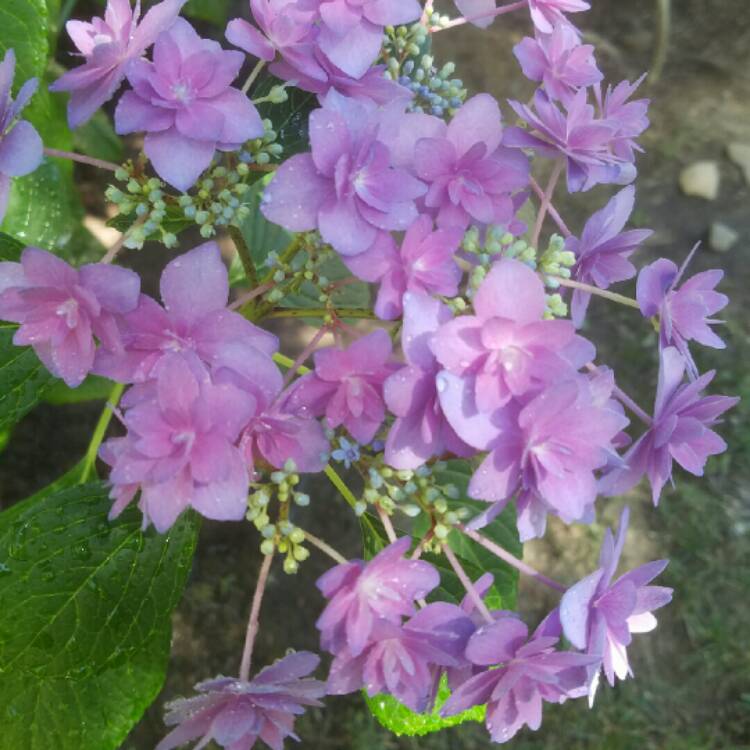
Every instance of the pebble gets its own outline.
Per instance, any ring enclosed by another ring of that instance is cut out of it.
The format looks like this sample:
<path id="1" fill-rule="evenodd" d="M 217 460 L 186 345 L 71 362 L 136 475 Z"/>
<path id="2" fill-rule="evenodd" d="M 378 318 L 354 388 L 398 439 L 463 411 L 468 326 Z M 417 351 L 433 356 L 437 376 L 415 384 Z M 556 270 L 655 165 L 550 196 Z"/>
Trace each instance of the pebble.
<path id="1" fill-rule="evenodd" d="M 697 162 L 685 168 L 681 173 L 679 179 L 680 188 L 685 195 L 702 198 L 713 201 L 719 196 L 720 174 L 717 162 L 705 160 Z"/>
<path id="2" fill-rule="evenodd" d="M 730 159 L 743 170 L 744 176 L 746 181 L 750 186 L 750 144 L 736 142 L 728 145 L 727 152 Z"/>
<path id="3" fill-rule="evenodd" d="M 716 221 L 712 224 L 709 231 L 709 247 L 716 252 L 724 253 L 730 251 L 739 239 L 739 233 L 730 226 L 724 223 Z"/>

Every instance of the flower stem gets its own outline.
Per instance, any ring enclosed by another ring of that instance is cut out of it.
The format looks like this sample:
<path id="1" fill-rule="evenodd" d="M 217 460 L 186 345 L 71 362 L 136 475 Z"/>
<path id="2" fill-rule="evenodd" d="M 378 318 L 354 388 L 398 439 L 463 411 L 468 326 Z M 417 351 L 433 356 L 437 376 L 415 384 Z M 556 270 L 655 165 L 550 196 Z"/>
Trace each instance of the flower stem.
<path id="1" fill-rule="evenodd" d="M 253 648 L 259 627 L 259 617 L 261 605 L 269 574 L 273 557 L 273 553 L 264 557 L 259 574 L 258 579 L 253 597 L 241 662 L 239 678 L 242 681 L 248 681 L 250 673 Z"/>
<path id="2" fill-rule="evenodd" d="M 612 393 L 622 404 L 628 408 L 648 426 L 650 427 L 653 422 L 652 418 L 629 396 L 621 389 L 616 385 L 614 385 Z M 586 368 L 593 373 L 597 373 L 599 369 L 594 363 L 587 363 Z"/>
<path id="3" fill-rule="evenodd" d="M 606 290 L 601 289 L 595 286 L 572 280 L 560 277 L 552 276 L 551 278 L 561 286 L 580 290 L 632 308 L 640 310 L 639 304 L 635 299 Z"/>
<path id="4" fill-rule="evenodd" d="M 252 85 L 255 81 L 267 63 L 263 60 L 259 60 L 251 72 L 244 84 L 242 88 L 242 93 L 247 94 Z"/>
<path id="5" fill-rule="evenodd" d="M 455 27 L 459 26 L 479 20 L 492 18 L 520 9 L 527 6 L 527 0 L 519 0 L 508 5 L 501 6 L 492 11 L 474 15 L 475 16 L 463 17 L 452 20 L 443 26 L 433 27 L 429 30 L 433 33 Z"/>
<path id="6" fill-rule="evenodd" d="M 275 282 L 268 282 L 253 289 L 249 292 L 241 296 L 228 306 L 228 309 L 233 311 L 242 308 L 247 303 L 268 292 L 276 286 Z"/>
<path id="7" fill-rule="evenodd" d="M 508 564 L 517 569 L 522 573 L 537 580 L 542 583 L 558 591 L 563 592 L 567 591 L 566 587 L 532 568 L 532 567 L 520 560 L 491 540 L 483 536 L 477 532 L 462 525 L 455 526 L 468 537 L 494 554 Z"/>
<path id="8" fill-rule="evenodd" d="M 357 504 L 357 499 L 349 488 L 340 476 L 332 466 L 329 465 L 323 470 L 329 480 L 340 493 L 353 509 Z"/>
<path id="9" fill-rule="evenodd" d="M 323 325 L 316 333 L 310 341 L 300 353 L 295 360 L 284 376 L 283 387 L 285 388 L 303 363 L 308 359 L 315 350 L 321 340 L 328 331 L 328 327 Z"/>
<path id="10" fill-rule="evenodd" d="M 376 507 L 380 520 L 383 525 L 390 543 L 393 543 L 397 541 L 397 536 L 391 520 L 385 510 L 378 505 Z"/>
<path id="11" fill-rule="evenodd" d="M 273 355 L 274 361 L 283 367 L 288 368 L 292 368 L 294 365 L 294 361 L 290 358 L 284 355 L 277 353 Z M 299 364 L 296 369 L 300 374 L 306 374 L 312 371 L 310 369 Z"/>
<path id="12" fill-rule="evenodd" d="M 539 210 L 529 244 L 533 247 L 537 248 L 540 235 L 551 201 L 553 195 L 564 166 L 564 160 L 558 159 L 554 166 L 548 182 L 547 187 L 542 196 Z"/>
<path id="13" fill-rule="evenodd" d="M 566 238 L 572 236 L 572 233 L 559 213 L 552 203 L 550 202 L 548 206 L 548 212 L 550 216 L 555 222 L 560 230 Z M 532 178 L 530 178 L 530 185 L 539 198 L 544 198 L 544 191 L 538 183 Z"/>
<path id="14" fill-rule="evenodd" d="M 120 167 L 120 165 L 107 161 L 74 153 L 45 147 L 43 152 L 46 156 L 65 159 L 92 166 L 112 172 L 116 172 Z"/>
<path id="15" fill-rule="evenodd" d="M 447 542 L 443 547 L 443 552 L 479 612 L 487 623 L 493 623 L 494 620 L 485 603 L 472 582 Z"/>
<path id="16" fill-rule="evenodd" d="M 79 481 L 80 484 L 85 484 L 89 479 L 93 471 L 98 455 L 99 450 L 103 441 L 110 423 L 116 407 L 124 391 L 125 386 L 119 383 L 114 385 L 93 433 L 92 438 L 87 450 Z"/>
<path id="17" fill-rule="evenodd" d="M 345 557 L 324 541 L 304 529 L 305 540 L 335 561 L 340 564 L 345 564 L 349 561 Z"/>
<path id="18" fill-rule="evenodd" d="M 279 308 L 271 311 L 263 317 L 268 318 L 323 318 L 331 312 L 327 309 L 323 308 L 303 309 L 293 309 Z M 336 308 L 335 313 L 338 318 L 345 318 L 377 320 L 377 316 L 369 310 L 356 308 Z"/>

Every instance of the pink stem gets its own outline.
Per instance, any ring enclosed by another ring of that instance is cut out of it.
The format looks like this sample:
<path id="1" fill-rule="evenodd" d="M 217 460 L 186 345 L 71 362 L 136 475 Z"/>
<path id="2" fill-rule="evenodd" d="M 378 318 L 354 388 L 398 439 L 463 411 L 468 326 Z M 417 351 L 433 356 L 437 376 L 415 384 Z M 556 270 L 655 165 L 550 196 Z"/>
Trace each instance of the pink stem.
<path id="1" fill-rule="evenodd" d="M 613 393 L 617 399 L 643 421 L 649 428 L 653 422 L 652 418 L 629 396 L 621 389 L 616 384 L 613 388 Z M 587 363 L 586 367 L 591 373 L 596 373 L 600 370 L 594 363 Z"/>
<path id="2" fill-rule="evenodd" d="M 60 158 L 69 160 L 106 170 L 112 172 L 116 172 L 120 167 L 120 165 L 107 161 L 74 153 L 45 147 L 44 154 L 51 157 Z"/>
<path id="3" fill-rule="evenodd" d="M 241 296 L 228 307 L 229 310 L 236 310 L 240 308 L 257 297 L 262 295 L 274 288 L 276 286 L 276 282 L 269 282 L 259 286 L 247 293 Z"/>
<path id="4" fill-rule="evenodd" d="M 119 253 L 122 249 L 128 235 L 123 234 L 107 251 L 101 262 L 103 264 L 111 264 L 116 258 Z"/>
<path id="5" fill-rule="evenodd" d="M 632 308 L 640 310 L 640 306 L 637 300 L 632 298 L 587 284 L 570 279 L 566 279 L 561 277 L 553 276 L 552 278 L 561 286 L 586 292 Z"/>
<path id="6" fill-rule="evenodd" d="M 430 531 L 420 542 L 412 554 L 411 557 L 412 560 L 418 560 L 424 552 L 425 545 L 431 540 L 434 535 L 434 531 Z"/>
<path id="7" fill-rule="evenodd" d="M 287 371 L 284 378 L 283 385 L 285 388 L 296 374 L 299 368 L 315 350 L 319 342 L 328 331 L 328 327 L 324 326 L 317 331 L 315 335 L 295 360 L 291 367 Z"/>
<path id="8" fill-rule="evenodd" d="M 481 596 L 479 594 L 457 558 L 447 543 L 443 547 L 443 551 L 445 555 L 468 594 L 479 612 L 487 623 L 493 623 L 494 620 Z"/>
<path id="9" fill-rule="evenodd" d="M 305 540 L 335 561 L 340 564 L 345 564 L 348 562 L 346 558 L 321 539 L 313 535 L 309 532 L 304 530 Z"/>
<path id="10" fill-rule="evenodd" d="M 259 628 L 259 617 L 262 601 L 274 554 L 264 556 L 252 602 L 251 609 L 241 663 L 239 679 L 244 682 L 248 681 L 250 673 L 253 648 L 254 644 Z"/>
<path id="11" fill-rule="evenodd" d="M 548 212 L 557 225 L 560 230 L 566 238 L 572 236 L 572 233 L 559 213 L 552 203 L 550 202 L 548 206 Z M 532 178 L 530 178 L 530 183 L 532 188 L 539 198 L 544 198 L 544 192 L 540 185 Z"/>
<path id="12" fill-rule="evenodd" d="M 533 568 L 517 558 L 494 542 L 481 535 L 477 532 L 462 525 L 456 527 L 467 536 L 510 565 L 526 575 L 531 577 L 560 592 L 565 592 L 568 588 L 537 571 Z"/>
<path id="13" fill-rule="evenodd" d="M 539 210 L 531 237 L 530 243 L 532 247 L 537 248 L 538 243 L 542 227 L 549 208 L 554 191 L 564 166 L 563 160 L 559 159 L 556 163 L 551 174 L 547 187 L 542 196 Z"/>
<path id="14" fill-rule="evenodd" d="M 377 512 L 384 527 L 390 543 L 397 541 L 397 536 L 390 518 L 386 512 L 378 505 L 377 508 Z"/>
<path id="15" fill-rule="evenodd" d="M 483 13 L 468 17 L 462 17 L 452 20 L 443 26 L 433 27 L 429 30 L 433 33 L 456 27 L 479 20 L 490 19 L 517 10 L 527 6 L 527 0 L 519 0 L 508 5 L 501 6 L 492 11 Z"/>

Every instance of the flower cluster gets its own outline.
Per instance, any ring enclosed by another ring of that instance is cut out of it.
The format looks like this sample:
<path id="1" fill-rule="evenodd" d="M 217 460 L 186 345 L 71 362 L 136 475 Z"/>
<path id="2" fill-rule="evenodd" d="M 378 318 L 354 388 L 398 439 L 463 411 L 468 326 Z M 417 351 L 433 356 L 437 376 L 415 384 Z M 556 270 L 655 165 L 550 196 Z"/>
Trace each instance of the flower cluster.
<path id="1" fill-rule="evenodd" d="M 138 274 L 113 264 L 119 244 L 99 263 L 74 268 L 43 249 L 27 248 L 18 262 L 0 262 L 0 318 L 18 325 L 13 342 L 33 349 L 51 373 L 75 388 L 92 372 L 128 387 L 115 410 L 121 435 L 93 445 L 110 469 L 112 519 L 136 501 L 145 523 L 165 533 L 188 507 L 212 520 L 248 520 L 258 529 L 263 560 L 239 676 L 199 683 L 197 697 L 171 704 L 163 750 L 194 741 L 247 750 L 259 740 L 280 750 L 297 716 L 327 693 L 389 694 L 417 713 L 433 710 L 441 684 L 451 688 L 443 717 L 485 704 L 491 738 L 505 743 L 523 727 L 539 728 L 544 704 L 595 694 L 602 669 L 610 684 L 631 674 L 627 653 L 633 635 L 656 627 L 653 611 L 669 602 L 672 590 L 651 584 L 667 561 L 647 563 L 615 579 L 629 519 L 625 512 L 616 536 L 606 533 L 597 570 L 571 587 L 558 583 L 525 565 L 491 535 L 497 516 L 512 502 L 521 542 L 544 535 L 549 514 L 568 524 L 596 522 L 598 498 L 624 493 L 647 477 L 656 505 L 677 464 L 694 475 L 727 447 L 714 429 L 736 398 L 704 394 L 714 373 L 701 374 L 690 348 L 725 346 L 713 329 L 728 299 L 716 290 L 722 272 L 708 271 L 686 278 L 686 267 L 661 258 L 638 272 L 632 260 L 651 230 L 628 227 L 636 200 L 638 138 L 648 125 L 648 100 L 633 98 L 640 82 L 608 84 L 573 19 L 590 6 L 582 0 L 455 0 L 462 17 L 447 20 L 416 0 L 249 0 L 252 20 L 232 19 L 224 34 L 234 51 L 201 37 L 179 13 L 186 0 L 161 0 L 144 15 L 127 0 L 109 0 L 103 18 L 67 24 L 84 63 L 63 75 L 52 88 L 71 92 L 69 122 L 82 125 L 128 81 L 114 112 L 117 133 L 143 135 L 141 155 L 113 172 L 121 185 L 106 192 L 129 227 L 120 245 L 139 249 L 149 238 L 177 248 L 182 224 L 195 223 L 206 240 L 227 227 L 237 248 L 236 299 L 218 242 L 209 242 L 172 258 L 161 273 L 160 302 L 142 292 Z M 323 648 L 334 657 L 326 685 L 309 678 L 319 659 L 306 652 L 289 655 L 250 679 L 250 661 L 264 587 L 276 555 L 293 574 L 315 548 L 337 562 L 317 583 L 327 603 L 317 623 Z M 529 104 L 502 102 L 482 93 L 469 97 L 451 62 L 439 67 L 428 48 L 431 35 L 468 22 L 484 29 L 498 16 L 528 9 L 531 31 L 513 50 L 524 74 L 537 88 Z M 625 394 L 583 331 L 594 296 L 626 304 L 659 331 L 659 376 L 652 416 Z M 296 508 L 311 503 L 299 474 L 325 472 L 356 514 L 375 513 L 388 541 L 371 560 L 349 560 L 299 525 Z M 492 576 L 460 562 L 467 545 L 477 546 L 563 594 L 559 604 L 533 632 L 515 613 L 494 608 Z M 13 52 L 0 64 L 0 218 L 12 178 L 30 172 L 43 158 L 40 137 L 19 115 L 37 86 L 29 80 L 12 101 Z M 294 87 L 315 95 L 303 116 L 310 144 L 287 158 L 276 108 Z M 555 206 L 557 188 L 576 193 L 601 185 L 620 186 L 574 234 Z M 260 325 L 271 316 L 323 321 L 293 361 L 279 352 L 279 340 Z M 349 286 L 361 290 L 363 281 L 375 287 L 372 305 L 340 303 Z M 467 592 L 460 605 L 440 599 L 455 578 Z M 553 161 L 544 186 L 531 174 L 538 157 Z M 614 292 L 612 285 L 637 277 L 636 300 Z M 250 98 L 265 66 L 271 94 Z M 414 535 L 399 537 L 391 517 L 401 514 Z M 424 552 L 440 555 L 452 578 L 424 559 Z M 236 85 L 248 56 L 257 59 L 244 85 Z M 468 479 L 463 485 L 446 475 L 458 464 Z M 361 493 L 351 490 L 337 468 L 354 476 Z M 288 235 L 288 247 L 271 253 L 269 244 Z M 646 425 L 640 432 L 631 427 L 630 414 Z M 524 126 L 506 125 L 510 111 Z"/>

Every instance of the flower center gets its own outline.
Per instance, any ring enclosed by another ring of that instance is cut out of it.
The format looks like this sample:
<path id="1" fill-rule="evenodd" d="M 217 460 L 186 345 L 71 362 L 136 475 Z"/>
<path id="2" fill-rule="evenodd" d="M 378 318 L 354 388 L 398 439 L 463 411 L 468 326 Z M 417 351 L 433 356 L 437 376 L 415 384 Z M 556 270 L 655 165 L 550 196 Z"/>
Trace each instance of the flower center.
<path id="1" fill-rule="evenodd" d="M 59 317 L 64 318 L 66 324 L 69 329 L 75 328 L 79 319 L 79 307 L 78 303 L 75 299 L 70 298 L 56 309 L 56 313 Z"/>

